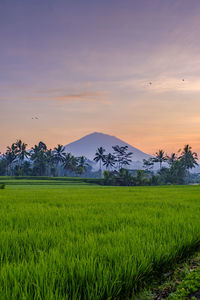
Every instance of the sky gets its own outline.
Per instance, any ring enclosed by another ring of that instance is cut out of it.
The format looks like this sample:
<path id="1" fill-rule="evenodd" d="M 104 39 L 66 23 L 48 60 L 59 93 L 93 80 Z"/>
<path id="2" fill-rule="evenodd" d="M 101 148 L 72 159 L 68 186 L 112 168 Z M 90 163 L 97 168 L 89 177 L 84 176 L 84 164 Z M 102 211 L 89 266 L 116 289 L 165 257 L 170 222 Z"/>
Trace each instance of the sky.
<path id="1" fill-rule="evenodd" d="M 0 0 L 0 151 L 4 151 L 8 145 L 20 138 L 30 146 L 42 141 L 52 148 L 59 143 L 65 145 L 94 131 L 114 135 L 145 152 L 151 154 L 161 148 L 169 153 L 177 150 L 187 143 L 191 144 L 194 150 L 200 153 L 200 41 L 199 37 L 200 19 L 200 0 L 100 0 L 42 0 Z"/>

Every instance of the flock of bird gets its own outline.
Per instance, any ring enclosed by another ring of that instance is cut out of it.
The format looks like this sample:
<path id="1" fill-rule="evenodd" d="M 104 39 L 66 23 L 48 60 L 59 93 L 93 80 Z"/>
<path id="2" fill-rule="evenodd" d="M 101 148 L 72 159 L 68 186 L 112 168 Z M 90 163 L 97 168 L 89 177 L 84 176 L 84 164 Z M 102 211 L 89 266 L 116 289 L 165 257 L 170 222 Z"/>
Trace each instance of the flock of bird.
<path id="1" fill-rule="evenodd" d="M 152 84 L 152 82 L 149 82 L 150 87 Z M 185 80 L 183 77 L 182 81 L 184 82 Z"/>

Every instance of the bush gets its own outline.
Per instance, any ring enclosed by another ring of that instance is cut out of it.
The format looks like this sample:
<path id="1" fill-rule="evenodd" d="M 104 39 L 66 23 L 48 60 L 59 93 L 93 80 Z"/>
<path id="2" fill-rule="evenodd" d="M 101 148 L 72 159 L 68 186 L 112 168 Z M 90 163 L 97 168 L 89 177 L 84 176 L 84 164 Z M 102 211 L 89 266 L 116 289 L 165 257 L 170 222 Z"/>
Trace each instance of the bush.
<path id="1" fill-rule="evenodd" d="M 0 184 L 0 189 L 5 189 L 5 184 Z"/>
<path id="2" fill-rule="evenodd" d="M 189 273 L 184 279 L 178 286 L 176 291 L 169 296 L 168 299 L 170 300 L 175 299 L 173 300 L 184 299 L 200 299 L 195 297 L 196 296 L 199 297 L 196 295 L 195 294 L 197 293 L 198 295 L 198 291 L 200 283 L 200 268 L 197 268 L 197 269 Z"/>

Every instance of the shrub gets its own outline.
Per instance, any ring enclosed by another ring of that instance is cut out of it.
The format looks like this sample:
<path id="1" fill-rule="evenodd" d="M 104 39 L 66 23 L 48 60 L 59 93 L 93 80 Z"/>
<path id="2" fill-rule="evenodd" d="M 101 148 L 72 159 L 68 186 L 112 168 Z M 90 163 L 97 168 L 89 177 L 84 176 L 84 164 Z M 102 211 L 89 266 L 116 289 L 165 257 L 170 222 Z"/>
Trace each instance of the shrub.
<path id="1" fill-rule="evenodd" d="M 4 184 L 0 184 L 0 189 L 5 189 L 5 184 L 3 183 Z"/>

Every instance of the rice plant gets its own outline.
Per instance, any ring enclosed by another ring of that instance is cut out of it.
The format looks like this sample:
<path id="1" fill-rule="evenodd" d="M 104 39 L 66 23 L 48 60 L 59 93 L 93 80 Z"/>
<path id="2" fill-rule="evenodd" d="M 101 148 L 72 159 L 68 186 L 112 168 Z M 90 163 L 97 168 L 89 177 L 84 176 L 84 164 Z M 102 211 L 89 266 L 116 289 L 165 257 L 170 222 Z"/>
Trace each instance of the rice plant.
<path id="1" fill-rule="evenodd" d="M 13 299 L 77 299 L 91 300 L 110 299 L 134 299 L 134 295 L 149 279 L 185 256 L 196 248 L 200 240 L 200 190 L 199 186 L 165 187 L 109 187 L 82 185 L 50 185 L 43 185 L 8 185 L 6 189 L 0 193 L 0 299 L 8 300 Z"/>

